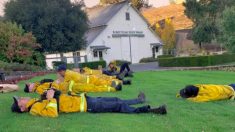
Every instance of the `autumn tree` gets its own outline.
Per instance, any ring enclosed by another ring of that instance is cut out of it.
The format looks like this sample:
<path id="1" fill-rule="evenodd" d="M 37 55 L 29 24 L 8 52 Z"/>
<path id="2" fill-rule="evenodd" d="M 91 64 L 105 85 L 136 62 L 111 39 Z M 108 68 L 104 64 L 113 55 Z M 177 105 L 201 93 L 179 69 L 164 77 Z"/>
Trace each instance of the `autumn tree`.
<path id="1" fill-rule="evenodd" d="M 166 50 L 170 49 L 170 50 L 175 48 L 176 38 L 175 34 L 175 30 L 170 19 L 166 19 L 164 23 L 164 25 L 159 25 L 157 22 L 156 27 L 156 29 L 155 27 L 156 32 L 160 37 L 164 45 L 164 49 L 168 49 Z"/>
<path id="2" fill-rule="evenodd" d="M 146 0 L 129 0 L 132 4 L 132 5 L 138 9 L 139 10 L 143 7 L 149 4 L 147 2 Z M 102 5 L 109 4 L 114 4 L 122 1 L 124 0 L 100 0 L 100 4 Z"/>

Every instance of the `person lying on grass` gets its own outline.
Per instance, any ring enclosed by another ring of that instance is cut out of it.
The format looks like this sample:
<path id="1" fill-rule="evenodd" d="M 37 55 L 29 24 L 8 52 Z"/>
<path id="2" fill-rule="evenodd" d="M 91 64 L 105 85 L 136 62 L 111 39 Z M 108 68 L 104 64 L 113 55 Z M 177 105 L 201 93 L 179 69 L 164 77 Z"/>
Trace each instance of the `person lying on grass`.
<path id="1" fill-rule="evenodd" d="M 114 83 L 116 83 L 116 85 L 124 83 L 129 83 L 127 82 L 121 81 L 117 79 L 109 78 L 105 78 L 101 76 L 91 75 L 80 74 L 80 73 L 70 70 L 69 71 L 66 67 L 66 65 L 60 65 L 59 67 L 58 65 L 57 71 L 58 75 L 59 75 L 63 78 L 63 82 L 66 83 L 71 83 L 69 82 L 74 81 L 76 83 L 80 83 L 93 84 L 97 86 L 101 86 L 105 85 L 110 86 Z"/>
<path id="2" fill-rule="evenodd" d="M 22 113 L 27 112 L 28 112 L 33 115 L 37 116 L 50 117 L 58 117 L 59 113 L 85 112 L 94 113 L 129 113 L 127 114 L 134 113 L 149 113 L 162 114 L 167 114 L 166 106 L 164 105 L 157 108 L 152 108 L 148 105 L 147 105 L 135 108 L 130 106 L 133 105 L 143 103 L 145 102 L 145 97 L 144 93 L 140 93 L 137 98 L 130 100 L 122 100 L 116 97 L 93 97 L 87 96 L 83 93 L 80 94 L 75 96 L 76 95 L 70 96 L 72 95 L 61 94 L 57 91 L 52 89 L 48 90 L 46 94 L 39 99 L 33 99 L 29 97 L 13 97 L 14 102 L 13 103 L 11 108 L 12 112 Z"/>
<path id="3" fill-rule="evenodd" d="M 42 94 L 46 91 L 52 88 L 59 90 L 63 93 L 67 93 L 70 92 L 74 93 L 89 92 L 113 92 L 122 90 L 122 85 L 120 84 L 116 85 L 116 83 L 112 83 L 111 86 L 104 85 L 99 86 L 93 85 L 95 84 L 80 83 L 76 83 L 72 81 L 71 81 L 68 83 L 64 82 L 60 80 L 57 80 L 55 81 L 51 79 L 44 79 L 39 82 L 31 83 L 29 83 L 25 84 L 24 92 L 29 93 L 35 92 L 41 95 Z"/>
<path id="4" fill-rule="evenodd" d="M 18 85 L 12 84 L 0 84 L 0 93 L 5 93 L 12 92 L 20 90 L 19 89 Z"/>
<path id="5" fill-rule="evenodd" d="M 222 85 L 204 84 L 200 84 L 196 85 L 189 85 L 185 87 L 186 88 L 180 90 L 179 95 L 178 93 L 177 97 L 181 97 L 194 102 L 204 102 L 211 101 L 222 100 L 229 99 L 234 100 L 235 94 L 235 84 L 227 85 Z"/>

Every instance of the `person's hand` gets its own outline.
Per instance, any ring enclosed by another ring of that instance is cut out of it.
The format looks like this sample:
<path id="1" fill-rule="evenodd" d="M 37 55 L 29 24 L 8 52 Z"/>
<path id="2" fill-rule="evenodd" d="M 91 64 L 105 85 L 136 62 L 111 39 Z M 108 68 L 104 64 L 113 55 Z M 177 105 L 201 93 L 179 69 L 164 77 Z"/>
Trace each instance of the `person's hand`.
<path id="1" fill-rule="evenodd" d="M 46 98 L 49 100 L 53 98 L 54 96 L 55 91 L 52 89 L 48 90 L 47 93 Z"/>

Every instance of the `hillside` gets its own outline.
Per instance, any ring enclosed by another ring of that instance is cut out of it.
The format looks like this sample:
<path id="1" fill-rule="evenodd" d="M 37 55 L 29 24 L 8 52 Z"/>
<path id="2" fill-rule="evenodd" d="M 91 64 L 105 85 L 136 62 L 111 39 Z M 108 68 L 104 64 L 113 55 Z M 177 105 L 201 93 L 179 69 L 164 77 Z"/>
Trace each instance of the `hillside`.
<path id="1" fill-rule="evenodd" d="M 190 29 L 192 27 L 193 23 L 193 22 L 184 15 L 184 9 L 185 9 L 183 5 L 181 4 L 173 4 L 171 5 L 158 8 L 152 8 L 143 10 L 142 13 L 147 20 L 148 20 L 151 25 L 155 24 L 156 22 L 167 18 L 173 18 L 173 24 L 176 30 L 186 29 Z"/>

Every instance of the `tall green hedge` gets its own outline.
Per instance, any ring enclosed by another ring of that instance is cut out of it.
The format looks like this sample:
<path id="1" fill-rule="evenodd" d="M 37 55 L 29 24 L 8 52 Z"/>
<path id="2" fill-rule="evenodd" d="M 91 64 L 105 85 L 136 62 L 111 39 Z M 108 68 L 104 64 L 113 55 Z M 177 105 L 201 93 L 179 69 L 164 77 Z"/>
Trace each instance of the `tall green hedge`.
<path id="1" fill-rule="evenodd" d="M 235 54 L 225 54 L 221 55 L 205 56 L 184 57 L 180 57 L 162 58 L 158 58 L 159 66 L 170 67 L 184 67 L 201 66 L 209 66 L 221 64 L 232 62 L 235 62 Z"/>

